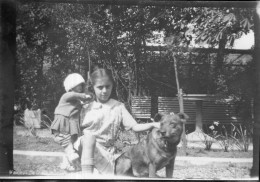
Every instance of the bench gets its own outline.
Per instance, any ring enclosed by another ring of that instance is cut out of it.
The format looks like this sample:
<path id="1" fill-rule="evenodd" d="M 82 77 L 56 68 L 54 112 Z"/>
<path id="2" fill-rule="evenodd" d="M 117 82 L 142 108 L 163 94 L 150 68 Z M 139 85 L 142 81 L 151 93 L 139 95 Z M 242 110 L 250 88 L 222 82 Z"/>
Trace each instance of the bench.
<path id="1" fill-rule="evenodd" d="M 131 106 L 132 114 L 136 119 L 150 119 L 151 117 L 151 97 L 147 96 L 132 96 L 132 102 Z"/>
<path id="2" fill-rule="evenodd" d="M 138 119 L 137 123 L 146 122 L 151 122 L 150 117 L 151 119 L 151 97 L 147 96 L 132 96 L 131 100 L 132 102 L 131 106 L 132 114 L 135 119 Z M 147 132 L 139 133 L 141 132 L 136 133 L 136 136 L 138 140 L 139 143 L 141 139 L 141 136 L 139 135 L 145 136 L 143 135 L 147 135 L 148 130 Z"/>
<path id="3" fill-rule="evenodd" d="M 180 112 L 179 103 L 178 98 L 176 97 L 158 97 L 158 113 L 169 113 L 174 112 L 175 114 Z M 194 101 L 184 100 L 183 105 L 184 103 L 184 112 L 189 116 L 189 120 L 188 118 L 187 123 L 195 123 L 196 117 L 196 110 Z"/>
<path id="4" fill-rule="evenodd" d="M 224 124 L 231 124 L 229 123 L 237 124 L 241 124 L 241 118 L 238 117 L 236 112 L 235 109 L 234 104 L 226 103 L 217 103 L 213 101 L 203 101 L 202 107 L 203 123 L 207 123 L 209 124 L 214 122 L 215 121 L 219 121 L 219 123 Z"/>
<path id="5" fill-rule="evenodd" d="M 240 118 L 236 115 L 235 109 L 233 104 L 227 103 L 218 103 L 214 101 L 216 100 L 203 100 L 202 105 L 202 126 L 209 128 L 208 127 L 207 125 L 211 125 L 214 121 L 218 121 L 220 124 L 225 126 L 226 127 L 230 128 L 231 124 L 237 125 L 242 123 Z M 158 97 L 158 112 L 161 113 L 171 113 L 169 112 L 179 113 L 180 109 L 179 110 L 179 105 L 178 98 L 176 97 Z M 183 101 L 184 107 L 184 111 L 189 117 L 190 118 L 186 121 L 186 125 L 189 125 L 188 130 L 192 131 L 196 125 L 196 112 L 197 108 L 196 104 L 196 100 L 184 99 Z"/>
<path id="6" fill-rule="evenodd" d="M 207 125 L 211 124 L 215 121 L 219 121 L 220 124 L 226 125 L 231 123 L 236 124 L 242 124 L 241 119 L 237 115 L 233 104 L 229 103 L 221 103 L 214 100 L 203 100 L 202 107 L 202 119 L 203 125 Z M 151 97 L 141 96 L 133 96 L 132 99 L 132 113 L 135 119 L 151 119 Z M 173 112 L 175 113 L 179 113 L 179 103 L 177 97 L 158 97 L 158 113 L 169 113 Z M 196 124 L 196 101 L 187 99 L 184 98 L 183 105 L 184 103 L 184 112 L 190 117 L 185 124 Z"/>

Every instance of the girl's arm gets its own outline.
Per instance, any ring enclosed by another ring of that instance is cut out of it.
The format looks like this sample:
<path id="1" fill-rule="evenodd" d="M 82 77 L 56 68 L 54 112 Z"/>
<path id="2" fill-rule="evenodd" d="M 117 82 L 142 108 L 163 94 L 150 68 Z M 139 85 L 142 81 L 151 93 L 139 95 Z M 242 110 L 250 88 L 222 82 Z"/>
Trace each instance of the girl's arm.
<path id="1" fill-rule="evenodd" d="M 123 122 L 123 126 L 124 126 L 126 130 L 132 129 L 133 131 L 138 132 L 149 130 L 155 127 L 158 128 L 160 128 L 160 123 L 156 122 L 151 123 L 139 124 L 138 124 L 132 116 L 127 110 L 123 104 L 122 107 L 122 112 Z"/>
<path id="2" fill-rule="evenodd" d="M 146 131 L 151 129 L 155 127 L 158 128 L 160 128 L 160 123 L 156 122 L 154 122 L 152 123 L 138 124 L 134 125 L 132 128 L 133 131 L 138 132 Z"/>
<path id="3" fill-rule="evenodd" d="M 62 98 L 66 103 L 66 101 L 79 100 L 86 101 L 91 99 L 91 96 L 89 95 L 87 95 L 84 93 L 68 92 L 66 93 L 62 96 L 64 98 Z"/>

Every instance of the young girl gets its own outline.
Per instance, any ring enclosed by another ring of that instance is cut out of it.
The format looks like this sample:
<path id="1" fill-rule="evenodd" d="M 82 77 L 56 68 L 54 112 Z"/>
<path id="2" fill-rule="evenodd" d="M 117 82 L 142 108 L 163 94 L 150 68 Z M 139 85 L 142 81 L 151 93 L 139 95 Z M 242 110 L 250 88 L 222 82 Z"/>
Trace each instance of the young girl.
<path id="1" fill-rule="evenodd" d="M 95 94 L 95 101 L 91 103 L 85 108 L 83 110 L 85 116 L 81 126 L 83 130 L 84 135 L 80 139 L 80 143 L 77 147 L 81 146 L 82 153 L 81 160 L 81 167 L 83 173 L 92 173 L 94 165 L 97 170 L 102 174 L 114 174 L 115 160 L 116 159 L 114 154 L 115 150 L 114 144 L 117 138 L 117 134 L 121 125 L 127 130 L 131 129 L 136 132 L 145 131 L 155 127 L 159 128 L 159 123 L 138 124 L 130 114 L 125 107 L 124 104 L 112 98 L 111 96 L 114 84 L 113 78 L 111 72 L 105 69 L 96 69 L 90 76 L 90 81 L 92 85 L 92 88 Z"/>
<path id="2" fill-rule="evenodd" d="M 66 92 L 60 99 L 59 103 L 54 112 L 55 116 L 51 126 L 51 130 L 55 137 L 55 141 L 59 143 L 65 150 L 65 152 L 67 159 L 71 165 L 66 165 L 66 158 L 63 162 L 67 170 L 72 170 L 76 168 L 78 162 L 79 156 L 73 147 L 73 144 L 76 140 L 79 134 L 81 133 L 79 120 L 80 118 L 80 111 L 82 107 L 82 103 L 91 99 L 91 96 L 83 93 L 83 88 L 85 81 L 81 75 L 76 73 L 72 73 L 67 76 L 64 81 L 64 85 Z"/>

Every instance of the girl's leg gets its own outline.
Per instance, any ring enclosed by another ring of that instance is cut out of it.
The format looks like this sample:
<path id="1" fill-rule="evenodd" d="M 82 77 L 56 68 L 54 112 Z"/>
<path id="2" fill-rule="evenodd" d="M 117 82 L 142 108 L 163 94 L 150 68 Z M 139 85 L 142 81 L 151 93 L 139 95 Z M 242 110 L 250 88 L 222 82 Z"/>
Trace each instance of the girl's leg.
<path id="1" fill-rule="evenodd" d="M 70 137 L 70 141 L 69 141 L 65 143 L 64 142 L 65 149 L 65 153 L 67 154 L 70 161 L 71 162 L 72 162 L 79 158 L 79 156 L 75 150 L 73 146 L 73 144 L 77 139 L 77 135 L 71 135 Z"/>
<path id="2" fill-rule="evenodd" d="M 93 174 L 94 162 L 94 153 L 96 142 L 96 137 L 90 134 L 84 134 L 81 139 L 82 154 L 81 155 L 81 166 L 82 172 L 90 174 L 89 173 Z"/>
<path id="3" fill-rule="evenodd" d="M 74 144 L 70 143 L 66 146 L 65 151 L 65 152 L 69 160 L 69 162 L 73 163 L 72 164 L 77 160 L 79 159 L 79 156 L 76 152 L 73 147 L 73 145 Z"/>
<path id="4" fill-rule="evenodd" d="M 65 134 L 57 133 L 55 137 L 55 141 L 59 143 L 64 149 L 64 151 L 66 155 L 66 157 L 63 157 L 63 162 L 61 166 L 62 168 L 67 170 L 70 171 L 79 170 L 80 168 L 80 166 L 78 167 L 79 156 L 74 149 L 73 144 L 77 137 L 76 135 Z"/>
<path id="5" fill-rule="evenodd" d="M 54 136 L 54 141 L 60 145 L 64 148 L 64 153 L 66 154 L 65 150 L 67 146 L 67 142 L 68 144 L 71 138 L 71 136 L 69 135 L 62 134 L 57 131 L 53 130 L 52 133 L 53 133 L 55 137 Z M 69 162 L 67 155 L 64 155 L 63 158 L 63 160 L 61 164 L 60 163 L 60 168 L 63 169 L 71 171 L 71 167 L 72 167 Z"/>

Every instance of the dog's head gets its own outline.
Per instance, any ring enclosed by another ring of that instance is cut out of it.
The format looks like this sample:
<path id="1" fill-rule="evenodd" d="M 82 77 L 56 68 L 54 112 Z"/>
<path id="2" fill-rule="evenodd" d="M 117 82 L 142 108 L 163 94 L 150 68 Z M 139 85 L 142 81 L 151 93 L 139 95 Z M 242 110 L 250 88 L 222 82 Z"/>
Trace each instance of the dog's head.
<path id="1" fill-rule="evenodd" d="M 176 114 L 170 113 L 172 114 L 156 114 L 156 116 L 154 118 L 155 121 L 160 122 L 160 127 L 159 131 L 161 134 L 162 138 L 163 138 L 169 142 L 172 143 L 179 143 L 180 141 L 183 130 L 183 123 L 185 123 L 188 118 L 188 116 L 184 113 L 180 113 Z"/>

